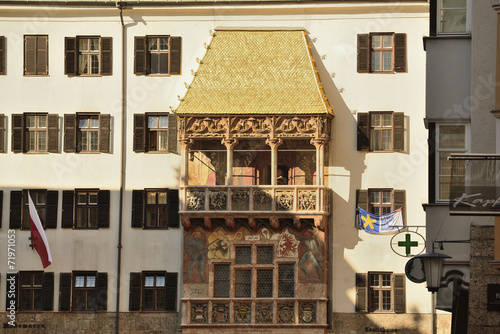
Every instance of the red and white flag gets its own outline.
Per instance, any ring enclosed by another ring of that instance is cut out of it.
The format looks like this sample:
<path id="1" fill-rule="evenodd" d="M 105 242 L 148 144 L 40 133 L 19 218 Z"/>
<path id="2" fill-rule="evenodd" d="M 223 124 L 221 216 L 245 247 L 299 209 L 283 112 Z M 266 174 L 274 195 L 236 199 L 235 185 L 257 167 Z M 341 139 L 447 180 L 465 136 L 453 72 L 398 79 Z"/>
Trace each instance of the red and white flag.
<path id="1" fill-rule="evenodd" d="M 41 259 L 44 268 L 48 267 L 52 262 L 51 254 L 48 242 L 42 225 L 36 209 L 30 195 L 28 191 L 29 206 L 30 218 L 30 222 L 32 237 L 32 242 Z"/>

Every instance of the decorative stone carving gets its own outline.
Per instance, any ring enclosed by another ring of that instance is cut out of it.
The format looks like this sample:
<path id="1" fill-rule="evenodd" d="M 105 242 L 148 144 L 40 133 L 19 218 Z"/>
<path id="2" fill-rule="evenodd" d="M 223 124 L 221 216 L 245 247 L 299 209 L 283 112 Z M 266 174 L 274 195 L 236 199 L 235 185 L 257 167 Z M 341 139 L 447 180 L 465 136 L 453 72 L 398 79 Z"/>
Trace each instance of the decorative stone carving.
<path id="1" fill-rule="evenodd" d="M 315 323 L 317 322 L 316 317 L 316 303 L 312 302 L 302 302 L 300 303 L 299 304 L 299 322 L 302 323 Z"/>
<path id="2" fill-rule="evenodd" d="M 273 304 L 271 303 L 256 303 L 255 306 L 255 323 L 262 324 L 272 324 L 273 322 Z"/>
<path id="3" fill-rule="evenodd" d="M 225 190 L 209 191 L 209 210 L 226 210 L 227 208 L 227 189 L 223 189 Z"/>
<path id="4" fill-rule="evenodd" d="M 272 118 L 268 117 L 235 117 L 231 119 L 231 128 L 230 132 L 236 134 L 244 134 L 248 135 L 257 134 L 266 134 L 270 132 L 272 128 Z"/>
<path id="5" fill-rule="evenodd" d="M 295 316 L 294 303 L 292 302 L 284 302 L 282 303 L 277 303 L 278 313 L 277 312 L 278 323 L 285 324 L 294 324 L 295 322 Z"/>
<path id="6" fill-rule="evenodd" d="M 316 209 L 316 191 L 306 190 L 299 190 L 298 193 L 298 206 L 300 211 L 315 211 Z"/>
<path id="7" fill-rule="evenodd" d="M 237 323 L 243 323 L 243 324 L 252 322 L 251 321 L 251 304 L 249 303 L 235 303 L 234 306 L 234 322 Z"/>
<path id="8" fill-rule="evenodd" d="M 278 117 L 276 121 L 275 127 L 275 131 L 277 134 L 282 133 L 295 133 L 302 134 L 311 133 L 315 133 L 317 129 L 317 119 L 312 117 L 303 118 L 297 117 Z"/>
<path id="9" fill-rule="evenodd" d="M 248 211 L 250 207 L 249 205 L 249 201 L 250 195 L 249 190 L 234 190 L 233 189 L 231 198 L 232 202 L 232 210 L 235 211 Z"/>
<path id="10" fill-rule="evenodd" d="M 212 322 L 215 324 L 225 323 L 229 323 L 229 304 L 227 303 L 215 303 L 213 304 L 212 313 Z"/>
<path id="11" fill-rule="evenodd" d="M 215 134 L 223 134 L 227 132 L 227 127 L 228 125 L 227 118 L 218 117 L 216 118 L 212 118 L 208 117 L 200 118 L 191 117 L 186 120 L 185 133 L 194 136 L 211 136 Z"/>
<path id="12" fill-rule="evenodd" d="M 294 191 L 276 191 L 276 210 L 279 211 L 291 211 L 293 208 Z"/>
<path id="13" fill-rule="evenodd" d="M 203 191 L 189 190 L 186 193 L 186 206 L 187 210 L 193 211 L 197 211 L 204 210 L 205 206 L 205 192 Z"/>
<path id="14" fill-rule="evenodd" d="M 254 206 L 254 210 L 259 211 L 270 211 L 272 207 L 272 198 L 271 191 L 269 190 L 255 190 L 253 193 Z"/>
<path id="15" fill-rule="evenodd" d="M 191 312 L 190 322 L 194 324 L 204 324 L 208 323 L 208 304 L 206 303 L 192 303 L 191 306 Z"/>

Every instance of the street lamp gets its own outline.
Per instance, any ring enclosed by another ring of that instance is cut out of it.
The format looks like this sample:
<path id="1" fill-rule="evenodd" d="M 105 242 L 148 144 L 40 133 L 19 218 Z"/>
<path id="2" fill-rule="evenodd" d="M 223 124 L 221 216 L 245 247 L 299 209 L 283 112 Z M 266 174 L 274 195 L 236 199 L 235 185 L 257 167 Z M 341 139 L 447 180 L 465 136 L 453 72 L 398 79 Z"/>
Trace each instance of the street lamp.
<path id="1" fill-rule="evenodd" d="M 432 299 L 431 303 L 432 311 L 432 333 L 437 333 L 436 322 L 436 293 L 440 287 L 441 278 L 442 274 L 443 260 L 446 258 L 452 258 L 449 256 L 444 254 L 438 253 L 426 253 L 417 256 L 414 258 L 420 258 L 423 264 L 424 272 L 425 273 L 427 289 L 432 293 Z"/>

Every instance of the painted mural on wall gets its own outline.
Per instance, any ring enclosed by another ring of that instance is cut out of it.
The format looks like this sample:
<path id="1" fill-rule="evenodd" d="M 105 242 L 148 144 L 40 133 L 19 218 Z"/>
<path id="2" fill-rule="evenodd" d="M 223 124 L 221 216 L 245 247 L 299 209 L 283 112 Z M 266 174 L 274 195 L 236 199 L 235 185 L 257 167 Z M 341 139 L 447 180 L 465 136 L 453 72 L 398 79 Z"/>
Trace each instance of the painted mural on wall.
<path id="1" fill-rule="evenodd" d="M 274 228 L 265 224 L 253 229 L 247 224 L 233 227 L 233 231 L 229 231 L 226 225 L 218 225 L 210 231 L 201 226 L 197 226 L 185 232 L 184 243 L 184 283 L 208 283 L 208 268 L 210 260 L 226 260 L 231 261 L 234 257 L 234 245 L 248 244 L 252 243 L 266 245 L 274 245 L 275 259 L 286 258 L 295 261 L 298 274 L 298 282 L 305 282 L 316 283 L 324 281 L 325 269 L 325 246 L 324 233 L 311 224 L 299 226 L 299 230 L 290 224 L 285 225 L 278 231 Z"/>

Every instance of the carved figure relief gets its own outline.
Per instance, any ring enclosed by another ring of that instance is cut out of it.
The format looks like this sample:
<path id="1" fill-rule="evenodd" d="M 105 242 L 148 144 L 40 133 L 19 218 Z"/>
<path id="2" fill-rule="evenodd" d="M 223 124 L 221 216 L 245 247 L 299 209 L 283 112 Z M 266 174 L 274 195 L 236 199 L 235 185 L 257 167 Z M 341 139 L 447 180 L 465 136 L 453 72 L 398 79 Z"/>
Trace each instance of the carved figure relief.
<path id="1" fill-rule="evenodd" d="M 277 319 L 278 317 L 278 323 L 288 324 L 292 324 L 295 323 L 294 308 L 294 303 L 292 302 L 286 302 L 284 303 L 279 303 L 277 304 L 278 310 Z"/>
<path id="2" fill-rule="evenodd" d="M 204 303 L 192 303 L 191 306 L 191 323 L 199 324 L 208 323 L 208 304 Z"/>
<path id="3" fill-rule="evenodd" d="M 273 304 L 271 303 L 256 303 L 255 306 L 255 322 L 258 323 L 264 324 L 273 323 Z"/>
<path id="4" fill-rule="evenodd" d="M 316 303 L 310 302 L 302 302 L 300 303 L 299 304 L 299 322 L 302 323 L 316 323 Z"/>
<path id="5" fill-rule="evenodd" d="M 212 321 L 214 324 L 219 323 L 229 323 L 229 304 L 227 303 L 215 303 L 213 304 L 212 313 Z"/>
<path id="6" fill-rule="evenodd" d="M 251 321 L 251 304 L 249 303 L 235 303 L 234 306 L 234 322 L 237 323 L 250 323 Z"/>

